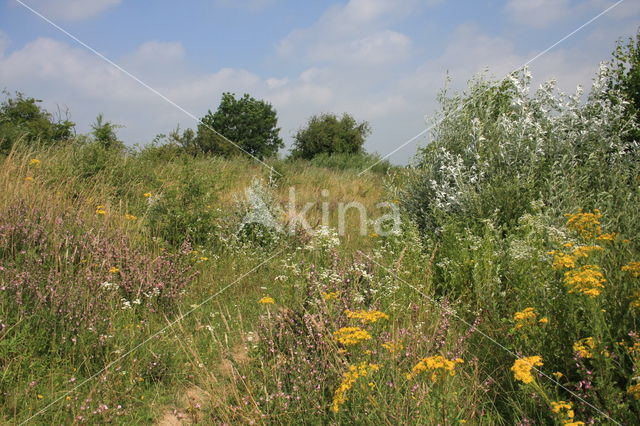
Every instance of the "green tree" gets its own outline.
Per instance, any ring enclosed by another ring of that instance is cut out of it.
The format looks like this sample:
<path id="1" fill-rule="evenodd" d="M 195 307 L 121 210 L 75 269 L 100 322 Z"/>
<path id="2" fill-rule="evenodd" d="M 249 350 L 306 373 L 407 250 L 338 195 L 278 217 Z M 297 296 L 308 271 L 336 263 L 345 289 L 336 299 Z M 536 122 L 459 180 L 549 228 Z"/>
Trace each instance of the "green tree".
<path id="1" fill-rule="evenodd" d="M 195 145 L 199 152 L 228 156 L 236 155 L 242 152 L 239 148 L 260 159 L 274 155 L 285 145 L 279 135 L 280 128 L 277 127 L 277 114 L 272 105 L 262 100 L 257 100 L 246 93 L 242 98 L 236 99 L 233 93 L 224 93 L 217 111 L 213 113 L 209 110 L 206 116 L 202 118 L 198 127 Z"/>
<path id="2" fill-rule="evenodd" d="M 340 119 L 334 114 L 326 113 L 319 115 L 315 115 L 310 118 L 305 128 L 299 130 L 294 137 L 294 147 L 290 153 L 293 158 L 310 159 L 320 154 L 359 154 L 364 152 L 363 146 L 366 138 L 370 133 L 369 123 L 365 121 L 358 123 L 351 115 L 344 113 Z"/>
<path id="3" fill-rule="evenodd" d="M 123 126 L 115 124 L 109 121 L 105 121 L 102 113 L 96 117 L 96 121 L 92 125 L 92 130 L 91 134 L 96 142 L 106 149 L 117 148 L 123 148 L 124 146 L 123 142 L 118 139 L 115 130 Z"/>
<path id="4" fill-rule="evenodd" d="M 75 124 L 67 119 L 57 118 L 37 104 L 43 101 L 29 97 L 25 97 L 21 92 L 16 92 L 13 98 L 5 90 L 4 95 L 8 97 L 0 105 L 0 153 L 5 153 L 9 151 L 17 139 L 22 138 L 28 143 L 39 143 L 48 145 L 72 138 Z"/>
<path id="5" fill-rule="evenodd" d="M 622 101 L 626 102 L 625 108 L 627 112 L 627 118 L 640 123 L 640 29 L 638 29 L 635 37 L 629 37 L 626 41 L 620 40 L 617 42 L 616 47 L 612 54 L 612 59 L 609 64 L 609 90 L 611 101 L 618 103 Z M 631 140 L 640 141 L 640 131 L 636 130 L 631 132 L 628 137 Z"/>

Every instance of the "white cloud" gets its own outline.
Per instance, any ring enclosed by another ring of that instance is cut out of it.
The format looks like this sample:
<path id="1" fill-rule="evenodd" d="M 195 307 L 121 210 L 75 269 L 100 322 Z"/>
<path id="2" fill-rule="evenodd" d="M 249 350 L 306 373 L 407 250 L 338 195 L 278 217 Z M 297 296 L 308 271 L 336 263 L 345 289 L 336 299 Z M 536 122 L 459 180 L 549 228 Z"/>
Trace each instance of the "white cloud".
<path id="1" fill-rule="evenodd" d="M 108 9 L 116 6 L 121 3 L 121 0 L 31 0 L 24 2 L 35 10 L 52 19 L 57 19 L 71 21 L 77 21 L 95 17 Z"/>

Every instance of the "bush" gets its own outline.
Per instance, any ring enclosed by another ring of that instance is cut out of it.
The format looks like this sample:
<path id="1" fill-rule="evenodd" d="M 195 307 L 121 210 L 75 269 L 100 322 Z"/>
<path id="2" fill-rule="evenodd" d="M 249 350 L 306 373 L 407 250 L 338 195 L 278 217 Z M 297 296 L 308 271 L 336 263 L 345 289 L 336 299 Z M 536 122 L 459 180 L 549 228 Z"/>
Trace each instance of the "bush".
<path id="1" fill-rule="evenodd" d="M 228 156 L 242 154 L 242 150 L 260 159 L 276 155 L 277 151 L 285 145 L 279 135 L 280 130 L 277 126 L 277 115 L 275 109 L 268 103 L 262 100 L 257 100 L 248 94 L 237 100 L 233 93 L 224 93 L 218 109 L 214 114 L 210 110 L 207 115 L 201 119 L 195 140 L 194 141 L 192 132 L 185 131 L 181 140 L 188 149 L 194 145 L 198 152 Z"/>
<path id="2" fill-rule="evenodd" d="M 42 108 L 37 104 L 41 101 L 34 98 L 26 97 L 21 92 L 16 92 L 15 97 L 8 97 L 8 93 L 4 92 L 7 97 L 0 106 L 0 153 L 8 153 L 15 142 L 22 137 L 29 145 L 38 142 L 44 144 L 54 144 L 72 137 L 75 124 L 67 119 L 59 118 L 55 120 L 52 114 Z"/>
<path id="3" fill-rule="evenodd" d="M 370 133 L 370 126 L 366 121 L 359 123 L 350 115 L 345 112 L 340 119 L 334 114 L 322 114 L 318 116 L 311 116 L 305 128 L 299 130 L 294 137 L 294 147 L 291 152 L 291 158 L 311 159 L 320 154 L 363 154 L 363 146 L 366 138 Z"/>

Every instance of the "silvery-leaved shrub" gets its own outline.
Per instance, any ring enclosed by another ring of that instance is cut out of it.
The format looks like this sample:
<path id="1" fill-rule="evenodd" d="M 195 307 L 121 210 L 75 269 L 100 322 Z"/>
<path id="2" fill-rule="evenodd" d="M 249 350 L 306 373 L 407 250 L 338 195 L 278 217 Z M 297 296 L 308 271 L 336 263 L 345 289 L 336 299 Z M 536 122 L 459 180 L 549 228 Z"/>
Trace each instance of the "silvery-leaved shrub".
<path id="1" fill-rule="evenodd" d="M 417 153 L 415 167 L 401 196 L 404 209 L 413 217 L 425 234 L 437 231 L 452 219 L 478 224 L 482 219 L 491 218 L 500 226 L 512 227 L 522 215 L 528 213 L 532 201 L 540 199 L 560 213 L 576 207 L 577 202 L 586 209 L 597 204 L 604 209 L 603 200 L 627 192 L 638 172 L 638 144 L 626 137 L 638 125 L 625 117 L 624 102 L 612 103 L 607 66 L 602 64 L 588 95 L 584 96 L 580 86 L 572 96 L 562 93 L 553 81 L 542 83 L 535 92 L 531 90 L 531 76 L 527 70 L 515 73 L 498 82 L 487 81 L 481 77 L 473 78 L 465 92 L 451 96 L 444 92 L 440 97 L 442 108 L 439 122 L 433 127 L 432 142 Z"/>

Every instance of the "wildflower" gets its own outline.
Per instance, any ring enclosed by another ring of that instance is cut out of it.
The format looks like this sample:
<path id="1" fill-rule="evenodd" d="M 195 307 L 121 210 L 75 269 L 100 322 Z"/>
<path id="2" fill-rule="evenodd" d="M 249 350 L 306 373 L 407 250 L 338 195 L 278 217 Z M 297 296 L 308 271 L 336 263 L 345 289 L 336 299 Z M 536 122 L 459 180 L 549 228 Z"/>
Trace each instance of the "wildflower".
<path id="1" fill-rule="evenodd" d="M 603 275 L 599 266 L 597 265 L 585 265 L 578 269 L 565 272 L 564 277 L 565 284 L 570 287 L 569 292 L 570 293 L 580 292 L 589 296 L 592 297 L 598 296 L 601 292 L 600 288 L 604 288 L 603 284 L 606 280 Z"/>
<path id="2" fill-rule="evenodd" d="M 599 235 L 596 239 L 598 240 L 605 241 L 610 241 L 614 240 L 617 234 L 614 232 L 612 233 L 608 233 Z"/>
<path id="3" fill-rule="evenodd" d="M 372 238 L 377 238 L 379 235 L 377 233 L 373 232 L 368 235 Z"/>
<path id="4" fill-rule="evenodd" d="M 635 262 L 630 262 L 621 268 L 622 271 L 625 271 L 631 273 L 633 277 L 640 277 L 640 262 L 634 261 Z"/>
<path id="5" fill-rule="evenodd" d="M 576 259 L 575 256 L 558 251 L 553 251 L 547 252 L 554 257 L 552 265 L 553 269 L 560 270 L 566 268 L 573 268 L 577 265 L 575 263 Z"/>
<path id="6" fill-rule="evenodd" d="M 406 378 L 410 380 L 421 372 L 430 371 L 432 372 L 430 377 L 432 382 L 436 382 L 438 377 L 438 370 L 442 370 L 445 375 L 447 371 L 450 376 L 454 376 L 456 364 L 465 362 L 462 359 L 458 358 L 454 360 L 449 360 L 439 355 L 421 359 L 416 365 L 415 365 L 410 373 L 406 374 Z"/>
<path id="7" fill-rule="evenodd" d="M 538 322 L 542 324 L 547 324 L 549 322 L 548 317 L 544 317 L 542 318 L 538 321 Z"/>
<path id="8" fill-rule="evenodd" d="M 34 178 L 30 176 L 28 176 L 24 178 L 25 182 L 30 182 L 34 181 Z"/>
<path id="9" fill-rule="evenodd" d="M 359 327 L 343 327 L 333 333 L 335 339 L 340 343 L 346 346 L 356 345 L 361 342 L 366 340 L 370 340 L 372 337 L 367 331 Z"/>
<path id="10" fill-rule="evenodd" d="M 324 300 L 327 301 L 337 299 L 339 295 L 339 292 L 326 292 L 328 293 L 322 292 L 321 294 Z"/>
<path id="11" fill-rule="evenodd" d="M 640 290 L 635 290 L 633 295 L 635 299 L 630 303 L 630 307 L 633 308 L 640 308 Z"/>
<path id="12" fill-rule="evenodd" d="M 551 374 L 557 379 L 559 379 L 563 377 L 564 375 L 563 373 L 559 372 L 555 372 Z"/>
<path id="13" fill-rule="evenodd" d="M 575 415 L 574 411 L 570 402 L 562 401 L 551 401 L 551 410 L 554 414 L 558 414 L 563 425 L 575 425 L 585 424 L 582 422 L 574 422 L 573 419 Z"/>
<path id="14" fill-rule="evenodd" d="M 394 353 L 399 351 L 403 349 L 403 345 L 401 343 L 389 341 L 382 344 L 382 347 L 386 349 L 391 353 Z"/>
<path id="15" fill-rule="evenodd" d="M 41 161 L 37 159 L 34 158 L 30 160 L 29 165 L 38 167 L 41 163 Z"/>
<path id="16" fill-rule="evenodd" d="M 275 304 L 275 299 L 271 297 L 267 296 L 263 297 L 258 301 L 258 303 L 263 304 Z"/>
<path id="17" fill-rule="evenodd" d="M 602 216 L 601 212 L 596 208 L 592 213 L 586 213 L 581 209 L 575 214 L 566 214 L 567 220 L 566 227 L 580 234 L 584 238 L 592 238 L 602 234 L 601 224 L 600 220 Z"/>
<path id="18" fill-rule="evenodd" d="M 43 395 L 42 394 L 38 394 L 37 397 L 37 399 L 43 399 Z"/>
<path id="19" fill-rule="evenodd" d="M 572 253 L 577 258 L 583 257 L 587 257 L 592 251 L 600 251 L 605 250 L 601 247 L 596 245 L 593 245 L 589 246 L 579 246 L 574 249 Z"/>
<path id="20" fill-rule="evenodd" d="M 125 216 L 124 216 L 126 220 L 133 221 L 137 220 L 137 217 L 134 215 L 129 214 L 125 214 Z"/>
<path id="21" fill-rule="evenodd" d="M 105 215 L 106 213 L 105 206 L 101 205 L 100 205 L 96 207 L 96 209 L 95 213 L 98 215 Z"/>
<path id="22" fill-rule="evenodd" d="M 542 357 L 538 356 L 532 356 L 515 360 L 514 364 L 511 368 L 515 379 L 521 381 L 526 384 L 531 383 L 534 379 L 531 373 L 532 368 L 543 365 Z"/>
<path id="23" fill-rule="evenodd" d="M 640 400 L 640 383 L 638 383 L 638 384 L 630 386 L 627 390 L 627 394 L 628 394 L 637 400 Z"/>
<path id="24" fill-rule="evenodd" d="M 346 402 L 346 397 L 347 393 L 353 386 L 359 378 L 365 377 L 372 372 L 377 371 L 380 367 L 379 365 L 362 362 L 357 365 L 350 365 L 347 371 L 343 373 L 342 380 L 340 384 L 334 393 L 332 407 L 332 411 L 335 413 L 339 412 L 340 406 Z"/>
<path id="25" fill-rule="evenodd" d="M 111 267 L 109 270 L 109 274 L 110 273 L 114 274 L 120 272 L 119 268 L 115 267 Z"/>
<path id="26" fill-rule="evenodd" d="M 530 325 L 536 322 L 537 317 L 537 313 L 533 307 L 528 307 L 523 310 L 515 313 L 513 319 L 516 323 L 515 328 L 520 329 L 526 325 Z"/>
<path id="27" fill-rule="evenodd" d="M 142 195 L 146 198 L 148 198 L 152 197 L 152 193 L 151 192 L 147 192 Z"/>
<path id="28" fill-rule="evenodd" d="M 388 315 L 380 311 L 363 311 L 365 310 L 354 311 L 346 310 L 347 317 L 351 319 L 358 319 L 363 324 L 374 323 L 381 319 L 389 319 Z"/>
<path id="29" fill-rule="evenodd" d="M 595 348 L 596 345 L 593 337 L 589 337 L 579 340 L 573 344 L 573 349 L 577 356 L 581 358 L 592 358 L 593 354 L 592 352 Z"/>
<path id="30" fill-rule="evenodd" d="M 204 256 L 200 257 L 201 262 L 202 261 L 206 261 L 210 259 L 209 258 L 205 256 Z"/>

